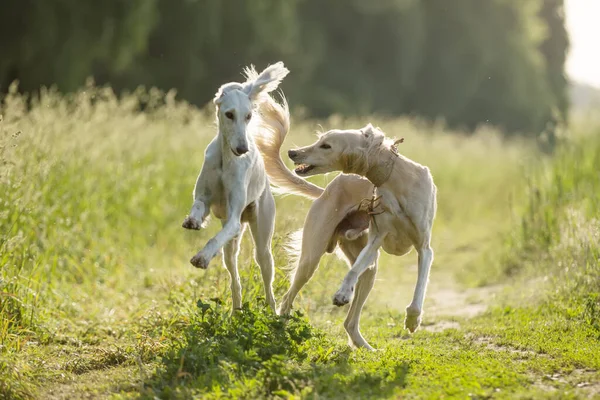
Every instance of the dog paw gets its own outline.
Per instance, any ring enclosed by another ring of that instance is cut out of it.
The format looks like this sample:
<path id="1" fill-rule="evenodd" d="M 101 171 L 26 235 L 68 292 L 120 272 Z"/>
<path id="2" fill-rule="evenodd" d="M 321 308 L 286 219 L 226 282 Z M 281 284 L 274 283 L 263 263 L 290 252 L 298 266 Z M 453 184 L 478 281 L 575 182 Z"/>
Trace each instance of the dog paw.
<path id="1" fill-rule="evenodd" d="M 200 230 L 201 226 L 201 223 L 192 217 L 191 216 L 187 216 L 183 222 L 182 225 L 183 228 L 193 230 Z"/>
<path id="2" fill-rule="evenodd" d="M 354 288 L 350 288 L 349 290 L 344 290 L 346 289 L 342 288 L 334 295 L 333 300 L 333 304 L 337 306 L 342 306 L 347 304 L 351 301 Z"/>
<path id="3" fill-rule="evenodd" d="M 357 349 L 364 349 L 365 351 L 374 352 L 380 351 L 380 350 L 373 348 L 367 341 L 363 339 L 358 342 L 353 342 L 355 341 L 350 340 L 349 344 L 351 347 L 355 347 Z"/>
<path id="4" fill-rule="evenodd" d="M 191 258 L 190 263 L 197 268 L 203 269 L 207 269 L 208 266 L 210 262 L 211 258 L 206 257 L 205 255 L 200 252 L 193 257 Z"/>
<path id="5" fill-rule="evenodd" d="M 278 309 L 277 308 L 276 314 L 280 316 L 289 315 L 291 311 L 291 306 L 288 305 L 284 303 L 282 303 Z"/>
<path id="6" fill-rule="evenodd" d="M 421 321 L 421 314 L 419 311 L 413 310 L 408 307 L 407 307 L 406 311 L 405 324 L 405 328 L 409 330 L 411 332 L 409 333 L 414 333 L 420 325 Z"/>

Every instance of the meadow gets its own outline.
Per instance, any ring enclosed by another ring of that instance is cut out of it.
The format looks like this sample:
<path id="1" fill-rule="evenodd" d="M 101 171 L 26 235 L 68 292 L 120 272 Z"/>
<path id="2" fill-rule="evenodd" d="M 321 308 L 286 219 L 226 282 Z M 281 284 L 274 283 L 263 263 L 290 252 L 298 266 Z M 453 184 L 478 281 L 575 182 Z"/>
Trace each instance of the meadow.
<path id="1" fill-rule="evenodd" d="M 371 121 L 390 136 L 405 137 L 399 151 L 430 168 L 438 188 L 438 210 L 433 232 L 434 261 L 421 329 L 411 336 L 403 329 L 404 309 L 411 297 L 416 279 L 416 253 L 400 258 L 382 254 L 378 277 L 361 319 L 362 333 L 378 351 L 352 350 L 341 325 L 347 309 L 334 307 L 330 301 L 348 267 L 333 255 L 325 256 L 315 277 L 302 291 L 289 318 L 276 317 L 264 306 L 262 283 L 247 234 L 240 255 L 244 310 L 231 317 L 229 276 L 217 257 L 205 272 L 192 267 L 188 261 L 221 226 L 216 220 L 199 233 L 180 228 L 191 204 L 193 187 L 207 144 L 215 133 L 213 109 L 201 110 L 175 100 L 174 94 L 140 90 L 118 99 L 110 89 L 90 86 L 67 96 L 45 89 L 37 99 L 27 99 L 12 89 L 0 111 L 0 399 L 137 398 L 160 399 L 291 398 L 600 398 L 600 123 L 591 116 L 573 118 L 552 155 L 542 152 L 534 141 L 503 138 L 492 129 L 482 128 L 473 134 L 447 131 L 442 124 L 427 124 L 416 120 L 387 118 L 307 120 L 293 115 L 291 133 L 283 149 L 310 143 L 319 129 L 360 127 Z M 277 271 L 274 288 L 278 302 L 288 286 L 289 257 L 283 248 L 290 234 L 301 228 L 311 201 L 292 196 L 277 197 L 277 217 L 273 248 Z M 316 184 L 326 185 L 335 175 L 313 178 Z"/>

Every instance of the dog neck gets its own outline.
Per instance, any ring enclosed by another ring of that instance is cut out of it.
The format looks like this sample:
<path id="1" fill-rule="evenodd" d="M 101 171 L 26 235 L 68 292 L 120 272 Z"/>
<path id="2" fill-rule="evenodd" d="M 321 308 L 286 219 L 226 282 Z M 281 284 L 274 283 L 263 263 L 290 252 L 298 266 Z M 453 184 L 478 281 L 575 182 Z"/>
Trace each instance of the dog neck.
<path id="1" fill-rule="evenodd" d="M 341 172 L 355 174 L 363 176 L 370 180 L 376 187 L 383 185 L 389 178 L 393 170 L 394 164 L 398 156 L 391 150 L 382 146 L 375 149 L 367 150 L 364 152 L 353 152 L 344 156 L 341 161 L 342 165 Z"/>
<path id="2" fill-rule="evenodd" d="M 369 167 L 364 175 L 374 186 L 379 187 L 388 181 L 392 173 L 396 159 L 398 158 L 397 154 L 388 149 L 384 149 L 379 153 L 375 162 L 370 164 Z"/>

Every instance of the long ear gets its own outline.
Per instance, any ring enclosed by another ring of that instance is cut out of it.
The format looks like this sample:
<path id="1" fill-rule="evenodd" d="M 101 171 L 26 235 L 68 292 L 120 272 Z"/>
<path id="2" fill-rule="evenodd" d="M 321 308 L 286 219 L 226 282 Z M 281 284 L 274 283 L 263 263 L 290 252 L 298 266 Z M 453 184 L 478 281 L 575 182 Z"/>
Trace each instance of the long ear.
<path id="1" fill-rule="evenodd" d="M 364 139 L 363 145 L 368 148 L 379 147 L 383 143 L 385 139 L 385 135 L 380 129 L 375 127 L 370 123 L 360 130 Z"/>
<path id="2" fill-rule="evenodd" d="M 367 137 L 367 138 L 371 136 L 375 133 L 375 129 L 371 123 L 369 123 L 364 127 L 359 130 L 362 132 L 363 136 Z"/>
<path id="3" fill-rule="evenodd" d="M 253 66 L 245 68 L 244 73 L 249 80 L 244 85 L 244 92 L 248 95 L 251 100 L 255 100 L 263 94 L 269 93 L 277 88 L 282 80 L 290 71 L 284 66 L 283 62 L 278 62 L 269 66 L 259 74 L 257 74 Z"/>
<path id="4" fill-rule="evenodd" d="M 243 90 L 244 88 L 242 84 L 234 82 L 230 82 L 230 83 L 223 84 L 218 90 L 213 100 L 213 103 L 218 106 L 221 104 L 223 96 L 228 92 L 236 89 Z"/>

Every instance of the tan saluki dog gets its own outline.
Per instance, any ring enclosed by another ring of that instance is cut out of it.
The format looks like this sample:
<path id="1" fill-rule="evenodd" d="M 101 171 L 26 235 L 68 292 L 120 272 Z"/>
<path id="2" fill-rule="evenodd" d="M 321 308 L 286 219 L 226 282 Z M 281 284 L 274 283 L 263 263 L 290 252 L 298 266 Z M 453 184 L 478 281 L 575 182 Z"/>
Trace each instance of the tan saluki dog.
<path id="1" fill-rule="evenodd" d="M 287 169 L 279 154 L 281 146 L 289 130 L 289 114 L 286 102 L 281 105 L 271 101 L 263 109 L 263 119 L 270 134 L 257 136 L 256 140 L 263 157 L 270 180 L 280 192 L 301 195 L 315 200 L 309 211 L 304 224 L 300 255 L 290 288 L 283 298 L 279 310 L 281 314 L 289 313 L 295 298 L 303 286 L 311 279 L 324 252 L 333 252 L 338 245 L 347 258 L 351 268 L 333 299 L 334 304 L 340 306 L 352 302 L 344 324 L 351 343 L 355 346 L 373 349 L 360 333 L 359 324 L 360 313 L 373 286 L 376 274 L 379 247 L 391 254 L 404 256 L 414 247 L 418 253 L 418 277 L 412 301 L 406 308 L 405 327 L 413 333 L 420 324 L 429 273 L 433 258 L 433 251 L 430 246 L 431 232 L 436 210 L 436 188 L 429 169 L 399 154 L 393 140 L 389 139 L 378 129 L 370 125 L 358 130 L 333 130 L 321 135 L 316 143 L 296 150 L 290 150 L 288 154 L 297 166 L 295 175 Z M 324 189 L 301 178 L 334 171 L 343 171 Z"/>

